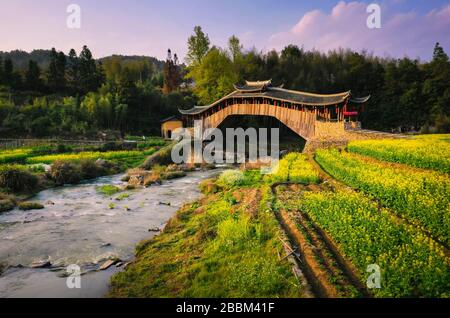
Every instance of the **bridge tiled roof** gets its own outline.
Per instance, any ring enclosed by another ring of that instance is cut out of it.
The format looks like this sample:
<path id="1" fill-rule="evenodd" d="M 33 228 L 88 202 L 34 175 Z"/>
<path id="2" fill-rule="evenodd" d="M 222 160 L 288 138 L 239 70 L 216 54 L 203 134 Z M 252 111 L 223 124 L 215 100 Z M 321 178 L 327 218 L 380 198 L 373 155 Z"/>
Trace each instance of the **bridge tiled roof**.
<path id="1" fill-rule="evenodd" d="M 269 81 L 247 82 L 243 85 L 235 85 L 235 91 L 210 105 L 206 106 L 195 106 L 194 108 L 187 110 L 180 110 L 181 113 L 185 115 L 193 115 L 200 114 L 223 101 L 232 98 L 265 98 L 309 106 L 326 106 L 340 104 L 346 102 L 351 96 L 351 91 L 335 94 L 317 94 L 285 89 L 280 87 L 272 87 L 270 79 Z M 370 97 L 370 96 L 363 98 L 354 98 L 350 101 L 357 103 L 365 103 Z"/>

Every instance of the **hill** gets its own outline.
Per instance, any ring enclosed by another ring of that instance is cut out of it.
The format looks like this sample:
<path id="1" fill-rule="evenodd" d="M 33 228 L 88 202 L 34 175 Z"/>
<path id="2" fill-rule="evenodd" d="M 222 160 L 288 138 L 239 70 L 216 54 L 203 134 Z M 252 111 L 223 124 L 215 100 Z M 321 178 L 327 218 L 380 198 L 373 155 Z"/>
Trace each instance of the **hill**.
<path id="1" fill-rule="evenodd" d="M 3 59 L 10 58 L 13 62 L 15 69 L 22 70 L 27 70 L 29 60 L 35 60 L 42 69 L 46 69 L 48 67 L 50 59 L 50 54 L 51 50 L 36 49 L 30 52 L 19 50 L 15 50 L 8 52 L 0 51 L 0 57 Z M 158 60 L 157 58 L 148 56 L 138 56 L 134 55 L 130 56 L 118 55 L 113 55 L 105 57 L 96 60 L 103 62 L 110 59 L 115 58 L 120 60 L 121 64 L 125 65 L 129 63 L 141 61 L 147 61 L 154 65 L 155 70 L 162 71 L 164 65 L 164 61 Z"/>

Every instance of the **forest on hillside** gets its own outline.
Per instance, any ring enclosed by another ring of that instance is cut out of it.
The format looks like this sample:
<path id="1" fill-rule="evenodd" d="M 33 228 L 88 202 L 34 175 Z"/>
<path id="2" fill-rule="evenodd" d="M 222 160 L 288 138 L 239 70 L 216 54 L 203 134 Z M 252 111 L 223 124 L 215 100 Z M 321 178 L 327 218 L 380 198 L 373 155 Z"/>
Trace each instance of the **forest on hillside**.
<path id="1" fill-rule="evenodd" d="M 206 105 L 233 91 L 233 84 L 247 80 L 259 80 L 272 79 L 275 85 L 284 84 L 284 88 L 320 93 L 333 93 L 351 90 L 354 96 L 373 96 L 360 118 L 365 128 L 390 131 L 450 132 L 450 62 L 448 56 L 439 43 L 435 44 L 432 61 L 425 62 L 407 57 L 399 59 L 377 57 L 367 52 L 355 52 L 350 49 L 341 49 L 324 53 L 317 51 L 307 51 L 295 45 L 289 45 L 281 51 L 260 52 L 255 49 L 244 49 L 237 37 L 231 36 L 227 49 L 214 46 L 200 27 L 195 27 L 193 35 L 187 40 L 188 52 L 185 65 L 179 61 L 177 55 L 169 51 L 165 62 L 150 57 L 136 56 L 113 56 L 96 60 L 87 46 L 78 53 L 73 49 L 66 53 L 55 50 L 39 50 L 29 53 L 18 51 L 7 53 L 0 52 L 0 137 L 93 137 L 100 131 L 120 131 L 122 135 L 129 134 L 159 135 L 159 120 L 178 113 L 178 108 L 189 108 L 197 104 Z"/>

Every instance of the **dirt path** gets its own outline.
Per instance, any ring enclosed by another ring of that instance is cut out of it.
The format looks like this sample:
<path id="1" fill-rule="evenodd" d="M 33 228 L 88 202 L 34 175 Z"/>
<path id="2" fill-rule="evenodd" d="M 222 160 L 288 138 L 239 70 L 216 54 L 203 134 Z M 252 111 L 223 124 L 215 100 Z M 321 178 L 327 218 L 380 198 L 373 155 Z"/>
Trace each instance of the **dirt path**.
<path id="1" fill-rule="evenodd" d="M 307 216 L 296 209 L 291 209 L 289 204 L 296 200 L 301 191 L 318 191 L 322 188 L 318 185 L 293 185 L 279 184 L 272 188 L 276 200 L 282 207 L 275 211 L 278 220 L 290 241 L 292 245 L 298 252 L 299 265 L 312 289 L 314 296 L 324 298 L 355 297 L 361 296 L 370 297 L 357 275 L 356 270 L 351 263 L 345 260 L 329 237 L 318 228 L 313 223 Z M 280 194 L 277 190 L 278 185 L 287 187 Z"/>

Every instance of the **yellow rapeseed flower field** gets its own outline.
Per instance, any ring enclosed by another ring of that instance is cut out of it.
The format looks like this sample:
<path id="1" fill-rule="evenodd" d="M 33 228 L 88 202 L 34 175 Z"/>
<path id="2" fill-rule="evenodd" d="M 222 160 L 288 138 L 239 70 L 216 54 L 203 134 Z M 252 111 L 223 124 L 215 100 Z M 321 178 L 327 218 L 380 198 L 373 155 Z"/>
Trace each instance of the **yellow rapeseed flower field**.
<path id="1" fill-rule="evenodd" d="M 450 289 L 450 259 L 445 256 L 443 248 L 412 226 L 404 224 L 398 224 L 385 209 L 379 210 L 377 204 L 362 194 L 349 190 L 335 192 L 321 192 L 317 193 L 305 192 L 299 200 L 299 209 L 309 214 L 312 220 L 329 234 L 338 245 L 340 252 L 350 259 L 357 269 L 363 281 L 367 279 L 370 273 L 366 271 L 369 264 L 377 264 L 381 270 L 381 288 L 372 290 L 377 297 L 448 297 Z"/>
<path id="2" fill-rule="evenodd" d="M 319 176 L 317 171 L 315 170 L 310 162 L 308 162 L 307 158 L 304 154 L 296 153 L 290 153 L 279 161 L 276 168 L 274 169 L 274 173 L 265 176 L 264 180 L 269 183 L 280 182 L 293 182 L 316 183 L 319 181 Z"/>
<path id="3" fill-rule="evenodd" d="M 450 173 L 450 143 L 443 137 L 448 135 L 438 135 L 441 137 L 434 137 L 432 135 L 426 138 L 404 139 L 367 140 L 351 142 L 347 148 L 349 152 L 357 153 L 363 155 L 370 156 L 380 160 L 405 164 L 420 168 L 431 169 L 447 173 Z"/>
<path id="4" fill-rule="evenodd" d="M 361 190 L 375 198 L 380 200 L 383 205 L 388 207 L 417 226 L 424 228 L 437 239 L 447 244 L 450 244 L 450 178 L 448 174 L 427 170 L 421 170 L 402 165 L 394 165 L 353 154 L 332 150 L 317 150 L 316 155 L 316 160 L 325 170 L 335 178 L 353 187 Z"/>

